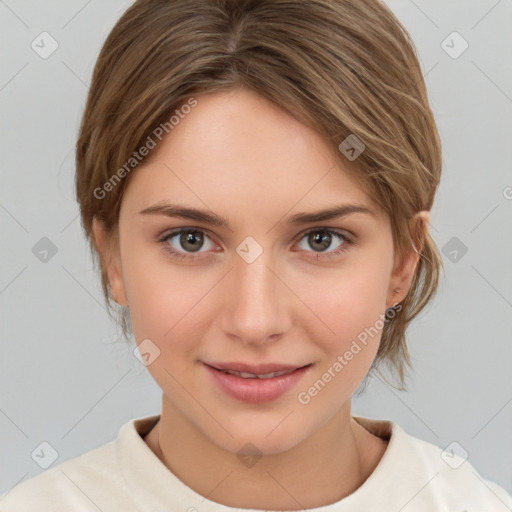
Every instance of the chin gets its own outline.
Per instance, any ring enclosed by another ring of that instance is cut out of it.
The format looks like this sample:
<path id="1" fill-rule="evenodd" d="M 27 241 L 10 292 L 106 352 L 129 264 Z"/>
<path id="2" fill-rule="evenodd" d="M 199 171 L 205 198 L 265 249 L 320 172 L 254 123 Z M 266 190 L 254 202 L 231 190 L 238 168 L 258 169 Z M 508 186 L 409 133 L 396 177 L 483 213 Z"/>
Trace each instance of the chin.
<path id="1" fill-rule="evenodd" d="M 205 432 L 212 442 L 221 448 L 237 455 L 246 451 L 254 451 L 262 455 L 269 455 L 283 453 L 297 446 L 312 434 L 313 428 L 306 430 L 303 421 L 298 424 L 298 418 L 293 418 L 294 414 L 288 410 L 276 417 L 272 416 L 265 419 L 261 418 L 248 419 L 244 421 L 232 421 L 225 427 L 234 437 L 216 435 L 212 437 Z"/>
<path id="2" fill-rule="evenodd" d="M 267 437 L 267 433 L 260 432 L 256 434 L 237 435 L 229 441 L 223 439 L 221 444 L 216 443 L 219 447 L 238 456 L 245 455 L 274 455 L 282 453 L 292 449 L 300 443 L 303 439 L 296 439 L 287 432 L 282 435 L 271 436 Z"/>

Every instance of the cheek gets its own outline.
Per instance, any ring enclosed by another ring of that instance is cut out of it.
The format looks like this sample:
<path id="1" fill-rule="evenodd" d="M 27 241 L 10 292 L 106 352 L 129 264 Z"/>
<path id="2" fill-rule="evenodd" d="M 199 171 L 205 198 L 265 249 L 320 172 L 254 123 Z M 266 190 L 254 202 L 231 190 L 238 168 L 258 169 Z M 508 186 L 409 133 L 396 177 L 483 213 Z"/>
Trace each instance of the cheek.
<path id="1" fill-rule="evenodd" d="M 389 279 L 389 262 L 369 261 L 365 259 L 353 264 L 342 267 L 321 280 L 315 279 L 303 287 L 303 295 L 317 318 L 313 317 L 311 321 L 317 324 L 316 330 L 318 335 L 322 334 L 325 345 L 334 349 L 341 349 L 367 329 L 382 327 L 380 319 L 384 313 Z"/>
<path id="2" fill-rule="evenodd" d="M 303 385 L 297 398 L 299 404 L 312 406 L 309 412 L 315 411 L 319 418 L 327 419 L 330 410 L 326 403 L 336 404 L 338 408 L 349 399 L 367 374 L 377 354 L 384 325 L 385 304 L 387 284 L 386 274 L 377 266 L 371 268 L 365 266 L 360 269 L 352 268 L 350 272 L 340 272 L 337 276 L 336 284 L 332 282 L 327 293 L 321 293 L 319 289 L 311 287 L 308 302 L 316 314 L 308 323 L 309 337 L 319 348 L 319 363 L 317 371 L 311 380 Z"/>
<path id="3" fill-rule="evenodd" d="M 123 270 L 127 296 L 130 306 L 131 321 L 135 338 L 138 342 L 144 339 L 149 338 L 157 344 L 162 352 L 168 351 L 172 343 L 172 351 L 180 351 L 190 345 L 193 338 L 198 336 L 198 317 L 207 291 L 214 286 L 215 282 L 209 283 L 210 278 L 205 275 L 203 279 L 192 268 L 177 270 L 175 266 L 165 263 L 164 257 L 159 255 L 149 263 L 142 258 L 142 253 L 139 258 L 136 251 L 123 261 Z"/>
<path id="4" fill-rule="evenodd" d="M 122 249 L 123 253 L 122 264 L 126 295 L 129 303 L 131 320 L 136 341 L 146 338 L 162 338 L 164 333 L 172 327 L 183 305 L 183 288 L 177 276 L 172 274 L 170 266 L 166 269 L 161 260 L 161 255 L 156 254 L 154 258 L 148 258 L 147 251 L 143 250 L 141 246 L 127 242 Z"/>

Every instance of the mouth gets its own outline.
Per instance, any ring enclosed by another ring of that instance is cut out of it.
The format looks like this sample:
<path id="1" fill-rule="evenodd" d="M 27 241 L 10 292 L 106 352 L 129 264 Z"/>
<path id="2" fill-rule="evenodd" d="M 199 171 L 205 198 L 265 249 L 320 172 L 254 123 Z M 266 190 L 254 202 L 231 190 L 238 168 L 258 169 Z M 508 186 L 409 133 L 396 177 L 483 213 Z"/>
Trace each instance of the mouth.
<path id="1" fill-rule="evenodd" d="M 257 374 L 246 372 L 240 372 L 233 370 L 219 370 L 228 374 L 235 375 L 241 377 L 245 379 L 250 378 L 267 379 L 285 375 L 295 370 L 272 372 L 264 374 Z"/>
<path id="2" fill-rule="evenodd" d="M 222 372 L 237 376 L 246 379 L 254 378 L 263 379 L 268 379 L 285 375 L 306 367 L 311 365 L 311 363 L 304 365 L 286 365 L 274 363 L 271 363 L 259 365 L 248 365 L 244 363 L 205 363 L 206 365 Z"/>
<path id="3" fill-rule="evenodd" d="M 273 401 L 293 390 L 303 378 L 313 364 L 299 365 L 266 364 L 262 365 L 248 365 L 244 363 L 210 363 L 203 363 L 211 376 L 216 388 L 231 397 L 239 401 L 256 404 Z"/>

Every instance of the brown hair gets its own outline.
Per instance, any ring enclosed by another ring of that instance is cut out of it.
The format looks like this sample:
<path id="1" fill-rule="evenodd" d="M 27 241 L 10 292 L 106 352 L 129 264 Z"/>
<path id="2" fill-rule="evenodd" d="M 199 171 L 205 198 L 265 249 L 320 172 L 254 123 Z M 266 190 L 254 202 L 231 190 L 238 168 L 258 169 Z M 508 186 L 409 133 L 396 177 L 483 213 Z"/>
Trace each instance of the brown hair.
<path id="1" fill-rule="evenodd" d="M 340 163 L 355 176 L 367 192 L 389 214 L 396 251 L 401 254 L 414 243 L 409 221 L 418 211 L 431 209 L 441 173 L 441 145 L 413 42 L 406 30 L 387 7 L 379 0 L 137 0 L 121 17 L 105 41 L 96 63 L 76 146 L 76 194 L 80 207 L 82 224 L 96 264 L 100 264 L 102 285 L 109 313 L 114 317 L 106 268 L 93 244 L 92 217 L 99 219 L 115 240 L 120 204 L 133 166 L 127 166 L 135 151 L 143 146 L 157 127 L 169 122 L 171 114 L 200 93 L 228 91 L 240 87 L 245 87 L 280 105 L 305 124 L 315 129 L 333 149 Z M 403 389 L 406 366 L 412 367 L 405 339 L 406 327 L 436 293 L 442 260 L 433 240 L 425 229 L 420 257 L 411 288 L 392 318 L 384 325 L 379 349 L 372 370 L 382 360 L 394 367 Z M 337 148 L 351 134 L 364 143 L 366 149 L 352 162 Z M 126 338 L 131 330 L 125 309 L 118 318 Z"/>

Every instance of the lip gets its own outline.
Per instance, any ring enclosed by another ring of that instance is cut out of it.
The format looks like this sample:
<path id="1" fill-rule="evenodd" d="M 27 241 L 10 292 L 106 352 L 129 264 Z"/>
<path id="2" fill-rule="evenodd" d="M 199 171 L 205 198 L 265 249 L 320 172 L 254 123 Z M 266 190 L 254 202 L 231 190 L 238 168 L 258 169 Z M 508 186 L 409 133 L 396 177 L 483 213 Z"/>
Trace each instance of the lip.
<path id="1" fill-rule="evenodd" d="M 251 365 L 241 362 L 224 363 L 212 362 L 205 362 L 205 364 L 219 370 L 234 370 L 234 371 L 251 373 L 260 375 L 273 372 L 288 371 L 300 368 L 307 365 L 287 365 L 276 363 L 270 363 L 255 365 Z"/>
<path id="2" fill-rule="evenodd" d="M 203 363 L 218 388 L 231 397 L 240 401 L 248 403 L 263 403 L 272 401 L 277 399 L 293 389 L 308 371 L 312 365 L 310 364 L 300 367 L 287 365 L 275 364 L 250 365 L 243 363 Z M 262 374 L 281 371 L 290 371 L 287 374 L 266 379 L 252 378 L 245 378 L 223 372 L 222 370 L 230 370 L 258 374 Z"/>

